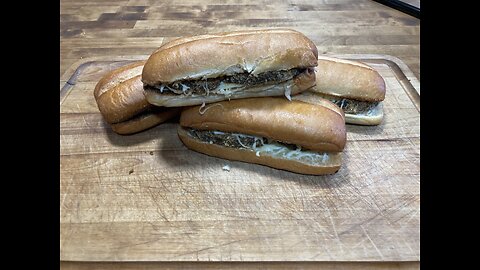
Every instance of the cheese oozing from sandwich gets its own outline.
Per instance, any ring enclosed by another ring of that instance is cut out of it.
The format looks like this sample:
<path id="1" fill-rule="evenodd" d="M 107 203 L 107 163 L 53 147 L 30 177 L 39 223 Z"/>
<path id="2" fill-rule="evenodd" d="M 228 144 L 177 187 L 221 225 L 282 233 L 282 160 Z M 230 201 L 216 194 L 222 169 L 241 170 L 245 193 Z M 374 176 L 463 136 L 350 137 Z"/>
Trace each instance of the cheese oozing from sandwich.
<path id="1" fill-rule="evenodd" d="M 299 75 L 307 70 L 306 68 L 294 68 L 287 70 L 271 71 L 258 74 L 254 74 L 247 72 L 239 73 L 232 75 L 213 78 L 206 78 L 183 80 L 165 84 L 166 83 L 153 86 L 147 86 L 147 88 L 156 90 L 162 93 L 188 96 L 195 95 L 220 95 L 229 96 L 239 91 L 248 91 L 248 88 L 252 88 L 259 85 L 272 85 L 292 80 Z"/>
<path id="2" fill-rule="evenodd" d="M 214 144 L 226 147 L 241 149 L 255 152 L 256 156 L 267 155 L 282 159 L 293 160 L 312 165 L 318 165 L 327 164 L 330 158 L 338 158 L 330 156 L 332 154 L 328 152 L 316 152 L 307 150 L 298 145 L 286 143 L 269 139 L 264 137 L 260 137 L 256 136 L 239 133 L 231 133 L 218 131 L 200 130 L 189 128 L 185 128 L 190 136 L 205 143 Z"/>
<path id="3" fill-rule="evenodd" d="M 343 110 L 345 114 L 362 115 L 371 116 L 375 115 L 379 107 L 380 102 L 373 102 L 363 101 L 352 99 L 342 97 L 330 96 L 332 95 L 318 94 L 322 97 L 332 102 Z"/>

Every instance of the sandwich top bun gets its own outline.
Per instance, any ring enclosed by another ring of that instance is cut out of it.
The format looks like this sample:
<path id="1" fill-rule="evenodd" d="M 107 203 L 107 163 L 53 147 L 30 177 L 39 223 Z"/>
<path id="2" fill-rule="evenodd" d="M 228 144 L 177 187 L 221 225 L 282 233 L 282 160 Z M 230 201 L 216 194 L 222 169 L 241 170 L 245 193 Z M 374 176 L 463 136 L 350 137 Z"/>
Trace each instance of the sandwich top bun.
<path id="1" fill-rule="evenodd" d="M 314 151 L 323 151 L 338 152 L 343 150 L 346 142 L 346 132 L 344 118 L 338 110 L 323 106 L 315 105 L 299 101 L 289 101 L 284 98 L 267 97 L 263 98 L 240 99 L 209 104 L 203 108 L 199 106 L 188 108 L 182 112 L 180 119 L 180 126 L 201 130 L 214 130 L 259 136 L 290 144 L 295 144 Z"/>
<path id="2" fill-rule="evenodd" d="M 290 29 L 285 29 L 280 28 L 276 29 L 270 29 L 248 30 L 244 30 L 211 34 L 199 35 L 195 36 L 183 37 L 172 40 L 160 46 L 154 53 L 160 50 L 172 47 L 180 44 L 198 40 L 212 38 L 216 38 L 228 36 L 236 36 L 248 34 L 252 34 L 273 33 L 298 33 L 297 31 Z M 318 52 L 316 46 L 312 43 L 310 43 L 311 48 L 315 53 L 318 57 Z"/>
<path id="3" fill-rule="evenodd" d="M 269 71 L 313 67 L 317 65 L 318 52 L 314 43 L 301 33 L 293 30 L 257 30 L 255 31 L 243 31 L 178 39 L 168 43 L 161 47 L 151 55 L 145 64 L 142 75 L 142 81 L 148 85 L 156 85 L 162 83 L 169 83 L 181 80 L 188 80 L 226 76 L 238 73 L 248 72 L 252 74 L 257 74 Z"/>
<path id="4" fill-rule="evenodd" d="M 94 90 L 94 96 L 96 100 L 103 94 L 110 89 L 123 82 L 136 76 L 141 75 L 144 65 L 146 61 L 138 61 L 133 63 L 132 63 L 111 71 L 104 75 L 99 81 L 96 86 Z"/>
<path id="5" fill-rule="evenodd" d="M 318 56 L 318 65 L 316 68 L 316 86 L 308 90 L 321 93 L 342 97 L 363 101 L 375 102 L 384 100 L 386 90 L 384 81 L 380 74 L 373 68 L 360 62 L 341 59 L 324 56 Z"/>
<path id="6" fill-rule="evenodd" d="M 141 131 L 159 124 L 179 114 L 180 110 L 175 108 L 173 109 L 168 109 L 154 106 L 148 103 L 144 95 L 143 84 L 141 81 L 141 72 L 145 61 L 139 61 L 111 71 L 104 75 L 97 84 L 94 90 L 94 96 L 98 107 L 105 121 L 110 124 L 113 130 L 120 134 L 129 134 Z"/>
<path id="7" fill-rule="evenodd" d="M 124 80 L 118 80 L 117 83 L 110 88 L 97 98 L 97 104 L 105 120 L 109 123 L 116 123 L 124 121 L 141 112 L 151 106 L 146 100 L 142 91 L 138 91 L 143 89 L 143 84 L 140 75 Z"/>

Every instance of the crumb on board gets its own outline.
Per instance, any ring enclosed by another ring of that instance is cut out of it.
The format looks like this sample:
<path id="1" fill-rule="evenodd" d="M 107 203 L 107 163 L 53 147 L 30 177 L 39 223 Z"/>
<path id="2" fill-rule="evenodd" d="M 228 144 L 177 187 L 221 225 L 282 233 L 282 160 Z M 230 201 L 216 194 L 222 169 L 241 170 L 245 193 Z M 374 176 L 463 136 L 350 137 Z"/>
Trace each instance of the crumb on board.
<path id="1" fill-rule="evenodd" d="M 224 165 L 222 168 L 222 170 L 226 171 L 230 171 L 231 167 L 227 164 L 228 165 Z"/>
<path id="2" fill-rule="evenodd" d="M 149 154 L 152 155 L 154 154 L 153 151 L 150 151 Z"/>
<path id="3" fill-rule="evenodd" d="M 133 173 L 134 171 L 132 168 L 129 172 L 129 175 Z"/>

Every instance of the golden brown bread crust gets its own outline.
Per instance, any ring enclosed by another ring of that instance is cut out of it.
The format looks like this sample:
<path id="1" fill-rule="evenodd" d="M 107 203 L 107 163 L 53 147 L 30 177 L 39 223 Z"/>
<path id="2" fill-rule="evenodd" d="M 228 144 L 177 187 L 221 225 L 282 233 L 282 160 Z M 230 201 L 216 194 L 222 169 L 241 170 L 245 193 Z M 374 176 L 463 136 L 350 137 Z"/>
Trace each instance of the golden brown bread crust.
<path id="1" fill-rule="evenodd" d="M 145 61 L 139 61 L 114 70 L 106 74 L 97 84 L 94 91 L 94 95 L 98 108 L 106 122 L 109 123 L 114 131 L 120 134 L 128 134 L 135 133 L 159 124 L 179 114 L 179 110 L 175 109 L 161 109 L 154 106 L 147 102 L 143 92 L 143 84 L 141 81 L 141 71 Z M 154 110 L 148 113 L 144 111 L 154 109 Z"/>
<path id="2" fill-rule="evenodd" d="M 272 96 L 284 96 L 286 87 L 290 87 L 291 95 L 294 95 L 302 92 L 315 85 L 315 76 L 314 72 L 311 72 L 307 71 L 297 76 L 292 80 L 283 83 L 272 85 L 260 85 L 256 87 L 252 87 L 247 91 L 240 91 L 229 96 L 221 95 L 211 95 L 207 96 L 203 95 L 192 95 L 187 97 L 181 95 L 160 93 L 159 91 L 150 89 L 145 89 L 145 97 L 149 103 L 157 106 L 174 107 L 197 105 L 205 103 L 206 104 L 230 99 L 230 100 L 244 98 Z"/>
<path id="3" fill-rule="evenodd" d="M 109 123 L 116 123 L 121 122 L 133 117 L 135 115 L 144 111 L 151 106 L 146 99 L 143 92 L 143 84 L 141 81 L 141 75 L 137 75 L 137 76 L 121 82 L 102 94 L 97 100 L 97 105 L 105 120 Z"/>
<path id="4" fill-rule="evenodd" d="M 293 30 L 258 30 L 256 31 L 245 31 L 185 38 L 164 45 L 151 55 L 145 64 L 142 75 L 142 81 L 148 85 L 154 85 L 188 79 L 195 79 L 224 76 L 246 71 L 256 74 L 274 70 L 285 70 L 293 68 L 300 68 L 313 67 L 317 65 L 318 52 L 314 43 L 301 33 Z"/>
<path id="5" fill-rule="evenodd" d="M 264 154 L 257 156 L 255 152 L 244 149 L 226 147 L 214 144 L 210 144 L 196 139 L 189 136 L 185 129 L 180 126 L 178 128 L 178 135 L 180 139 L 185 145 L 188 148 L 198 152 L 217 157 L 226 159 L 258 164 L 264 165 L 275 168 L 286 170 L 297 173 L 317 175 L 332 174 L 338 171 L 341 165 L 341 153 L 331 153 L 330 161 L 328 164 L 315 166 L 310 164 L 303 163 L 298 161 L 279 158 L 275 158 L 269 155 Z"/>
<path id="6" fill-rule="evenodd" d="M 185 37 L 178 38 L 170 41 L 162 45 L 157 49 L 154 53 L 160 50 L 172 47 L 181 44 L 197 40 L 204 39 L 223 37 L 241 35 L 256 33 L 256 34 L 269 33 L 293 33 L 295 34 L 299 32 L 291 29 L 275 28 L 277 29 L 268 29 L 246 30 L 210 34 L 201 35 Z M 309 44 L 317 57 L 318 57 L 318 52 L 316 47 L 313 42 Z"/>
<path id="7" fill-rule="evenodd" d="M 209 104 L 203 108 L 197 106 L 186 109 L 181 113 L 180 122 L 181 126 L 202 130 L 214 130 L 260 136 L 287 143 L 296 144 L 314 151 L 324 151 L 335 152 L 342 151 L 346 142 L 346 131 L 343 117 L 335 111 L 323 106 L 311 104 L 299 101 L 289 101 L 284 98 L 265 97 L 261 98 L 240 99 Z"/>
<path id="8" fill-rule="evenodd" d="M 95 99 L 96 99 L 110 89 L 124 81 L 125 81 L 142 73 L 143 67 L 146 61 L 138 61 L 127 65 L 111 71 L 106 74 L 100 79 L 95 88 L 94 93 Z"/>
<path id="9" fill-rule="evenodd" d="M 317 92 L 359 100 L 372 102 L 385 100 L 385 82 L 379 73 L 374 69 L 369 66 L 359 62 L 323 56 L 319 56 L 318 63 L 316 70 L 316 86 L 308 91 Z"/>
<path id="10" fill-rule="evenodd" d="M 341 117 L 345 119 L 345 114 L 343 110 L 332 102 L 324 98 L 323 98 L 315 93 L 307 91 L 305 91 L 297 95 L 290 97 L 293 99 L 291 100 L 296 100 L 326 107 L 338 113 Z"/>

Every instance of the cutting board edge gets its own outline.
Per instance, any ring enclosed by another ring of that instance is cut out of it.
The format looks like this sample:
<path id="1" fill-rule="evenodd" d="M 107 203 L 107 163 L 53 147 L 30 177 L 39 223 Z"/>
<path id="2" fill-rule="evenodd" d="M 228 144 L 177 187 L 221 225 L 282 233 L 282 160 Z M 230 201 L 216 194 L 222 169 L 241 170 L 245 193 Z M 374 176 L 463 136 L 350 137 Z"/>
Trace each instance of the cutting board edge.
<path id="1" fill-rule="evenodd" d="M 418 86 L 413 86 L 420 96 L 420 84 L 418 79 L 406 64 L 399 58 L 391 55 L 385 54 L 325 54 L 325 56 L 336 57 L 345 59 L 360 60 L 382 60 L 390 62 L 398 66 L 401 71 Z M 130 55 L 128 56 L 98 56 L 83 58 L 73 63 L 64 73 L 59 80 L 66 83 L 71 82 L 71 78 L 79 68 L 92 62 L 99 61 L 131 61 L 146 60 L 150 55 Z M 59 90 L 65 89 L 65 85 Z"/>

